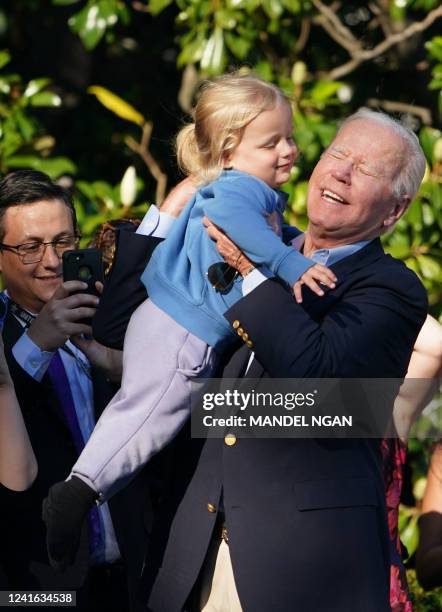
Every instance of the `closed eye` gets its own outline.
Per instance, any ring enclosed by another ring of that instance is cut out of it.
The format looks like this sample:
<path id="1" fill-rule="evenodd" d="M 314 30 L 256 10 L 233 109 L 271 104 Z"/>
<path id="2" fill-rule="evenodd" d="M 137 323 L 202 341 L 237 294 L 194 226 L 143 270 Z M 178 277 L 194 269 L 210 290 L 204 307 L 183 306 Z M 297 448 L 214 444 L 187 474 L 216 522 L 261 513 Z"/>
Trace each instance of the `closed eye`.
<path id="1" fill-rule="evenodd" d="M 378 176 L 378 175 L 374 169 L 368 167 L 363 165 L 359 165 L 357 168 L 361 174 L 365 175 L 366 176 L 374 177 Z"/>
<path id="2" fill-rule="evenodd" d="M 38 242 L 35 242 L 31 243 L 27 243 L 20 245 L 20 248 L 23 252 L 32 253 L 38 252 L 41 247 L 42 243 Z"/>

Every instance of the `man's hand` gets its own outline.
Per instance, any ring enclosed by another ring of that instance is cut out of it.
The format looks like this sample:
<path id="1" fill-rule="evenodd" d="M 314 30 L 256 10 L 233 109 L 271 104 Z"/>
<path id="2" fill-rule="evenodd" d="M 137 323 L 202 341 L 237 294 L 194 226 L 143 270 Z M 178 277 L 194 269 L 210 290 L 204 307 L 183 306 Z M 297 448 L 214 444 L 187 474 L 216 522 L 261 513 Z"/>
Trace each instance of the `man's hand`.
<path id="1" fill-rule="evenodd" d="M 331 270 L 322 264 L 315 264 L 306 271 L 294 285 L 293 288 L 294 295 L 297 303 L 302 303 L 302 292 L 301 288 L 303 284 L 307 285 L 313 292 L 320 296 L 324 296 L 324 292 L 316 281 L 317 281 L 333 289 L 336 285 L 337 278 Z"/>
<path id="2" fill-rule="evenodd" d="M 72 336 L 70 339 L 86 356 L 92 365 L 99 368 L 104 371 L 108 378 L 115 383 L 120 383 L 122 375 L 122 361 L 123 352 L 119 350 L 109 348 L 96 341 L 91 335 L 87 336 L 79 336 Z M 97 291 L 101 296 L 104 286 L 100 281 L 96 281 L 95 286 Z"/>
<path id="3" fill-rule="evenodd" d="M 44 351 L 53 351 L 61 347 L 70 336 L 82 334 L 91 335 L 92 331 L 90 326 L 80 322 L 84 319 L 93 317 L 95 313 L 99 300 L 96 296 L 79 293 L 71 295 L 72 292 L 83 290 L 87 288 L 87 284 L 80 281 L 67 281 L 58 287 L 53 296 L 45 305 L 28 330 L 28 334 L 32 341 Z"/>
<path id="4" fill-rule="evenodd" d="M 123 356 L 123 351 L 107 347 L 101 344 L 91 337 L 72 336 L 71 340 L 86 356 L 92 365 L 101 369 L 112 382 L 117 383 L 121 383 Z"/>
<path id="5" fill-rule="evenodd" d="M 170 192 L 160 207 L 160 211 L 168 214 L 174 217 L 178 217 L 181 212 L 189 200 L 194 194 L 197 189 L 197 185 L 194 177 L 190 176 L 177 184 Z"/>
<path id="6" fill-rule="evenodd" d="M 83 524 L 88 512 L 92 507 L 97 497 L 97 493 L 79 478 L 73 476 L 70 480 L 57 483 L 49 489 L 48 497 L 43 502 L 42 516 L 47 528 L 46 540 L 49 560 L 52 567 L 59 571 L 63 571 L 74 562 L 78 548 Z"/>
<path id="7" fill-rule="evenodd" d="M 241 276 L 244 276 L 255 266 L 244 254 L 235 243 L 231 241 L 225 233 L 211 222 L 207 217 L 203 217 L 203 225 L 207 228 L 207 232 L 211 239 L 215 241 L 217 250 L 223 258 L 230 266 L 238 271 Z"/>

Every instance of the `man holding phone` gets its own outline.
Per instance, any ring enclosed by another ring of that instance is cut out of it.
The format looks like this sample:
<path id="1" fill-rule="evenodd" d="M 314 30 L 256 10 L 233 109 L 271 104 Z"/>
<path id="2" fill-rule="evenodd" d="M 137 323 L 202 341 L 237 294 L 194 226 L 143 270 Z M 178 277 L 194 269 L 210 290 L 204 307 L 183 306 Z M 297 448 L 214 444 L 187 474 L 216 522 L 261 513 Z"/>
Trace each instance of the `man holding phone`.
<path id="1" fill-rule="evenodd" d="M 77 247 L 79 239 L 74 206 L 71 198 L 66 190 L 52 182 L 45 174 L 30 170 L 11 172 L 0 183 L 0 264 L 8 307 L 3 333 L 6 356 L 30 438 L 38 462 L 39 474 L 29 492 L 11 496 L 0 490 L 2 511 L 6 513 L 0 527 L 0 562 L 13 589 L 78 589 L 89 578 L 90 585 L 97 584 L 97 596 L 102 598 L 111 585 L 119 585 L 122 599 L 120 609 L 126 609 L 125 580 L 121 566 L 115 563 L 121 557 L 108 507 L 97 509 L 88 517 L 89 551 L 85 534 L 75 566 L 60 576 L 50 567 L 46 552 L 44 526 L 41 519 L 41 503 L 51 485 L 66 476 L 92 431 L 98 416 L 115 391 L 109 380 L 92 365 L 84 353 L 69 339 L 91 334 L 91 328 L 83 320 L 93 317 L 99 300 L 96 296 L 81 292 L 87 290 L 87 284 L 77 280 L 62 282 L 62 254 Z M 99 347 L 84 339 L 79 339 L 82 348 L 90 348 L 89 356 L 99 355 Z M 83 610 L 80 591 L 77 595 L 77 606 Z M 111 591 L 111 598 L 118 597 L 118 591 Z"/>

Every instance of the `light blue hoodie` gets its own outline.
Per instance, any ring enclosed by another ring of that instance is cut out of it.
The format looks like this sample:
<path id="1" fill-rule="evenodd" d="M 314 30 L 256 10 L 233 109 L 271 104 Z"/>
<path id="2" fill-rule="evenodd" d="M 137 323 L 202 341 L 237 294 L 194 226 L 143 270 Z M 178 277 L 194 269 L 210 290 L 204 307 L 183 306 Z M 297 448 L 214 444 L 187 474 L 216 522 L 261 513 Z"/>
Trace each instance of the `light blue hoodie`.
<path id="1" fill-rule="evenodd" d="M 223 261 L 203 225 L 202 220 L 205 215 L 234 241 L 251 261 L 258 265 L 264 265 L 289 285 L 293 285 L 314 262 L 283 243 L 265 219 L 276 210 L 282 216 L 287 200 L 287 195 L 271 188 L 263 181 L 251 175 L 235 170 L 227 170 L 216 180 L 197 191 L 173 225 L 167 239 L 156 248 L 148 265 L 141 278 L 153 302 L 182 326 L 214 348 L 221 351 L 239 338 L 222 314 L 242 297 L 242 278 L 238 276 L 229 292 L 223 294 L 213 288 L 207 278 L 207 270 L 211 264 Z"/>

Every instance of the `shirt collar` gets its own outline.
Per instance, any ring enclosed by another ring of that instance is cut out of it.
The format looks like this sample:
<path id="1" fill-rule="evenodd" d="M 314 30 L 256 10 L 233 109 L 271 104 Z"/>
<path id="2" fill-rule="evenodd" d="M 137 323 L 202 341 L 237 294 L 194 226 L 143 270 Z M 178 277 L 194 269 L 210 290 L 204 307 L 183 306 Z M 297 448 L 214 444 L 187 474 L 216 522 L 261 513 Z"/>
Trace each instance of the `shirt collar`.
<path id="1" fill-rule="evenodd" d="M 371 242 L 371 240 L 362 240 L 351 244 L 334 247 L 329 249 L 325 248 L 314 251 L 311 256 L 311 259 L 318 263 L 329 266 L 333 265 L 339 261 L 357 252 Z M 292 240 L 292 245 L 296 250 L 300 251 L 305 241 L 305 234 L 303 233 Z"/>

